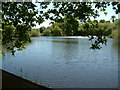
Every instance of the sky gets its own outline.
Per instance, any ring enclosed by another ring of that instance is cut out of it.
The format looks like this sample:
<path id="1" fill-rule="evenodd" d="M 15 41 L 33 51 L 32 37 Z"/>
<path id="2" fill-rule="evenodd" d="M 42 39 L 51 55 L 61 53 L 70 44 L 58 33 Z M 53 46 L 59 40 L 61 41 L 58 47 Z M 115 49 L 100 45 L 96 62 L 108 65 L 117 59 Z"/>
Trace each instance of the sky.
<path id="1" fill-rule="evenodd" d="M 111 5 L 107 7 L 106 12 L 108 12 L 108 14 L 106 16 L 103 12 L 99 12 L 99 15 L 101 15 L 97 18 L 95 19 L 100 20 L 102 19 L 109 20 L 112 18 L 110 17 L 114 15 L 115 16 L 116 16 L 117 19 L 120 18 L 120 12 L 119 15 L 115 14 L 114 10 L 113 10 Z M 46 21 L 39 25 L 37 23 L 35 27 L 32 28 L 39 28 L 43 26 L 46 27 L 51 26 L 49 25 L 50 21 L 51 20 L 44 20 Z M 39 3 L 35 3 L 35 1 L 33 0 L 33 3 L 37 6 L 36 9 L 40 9 Z M 54 7 L 51 5 L 53 4 L 49 5 L 49 9 L 50 8 Z M 95 20 L 93 18 L 90 19 Z M 94 9 L 94 6 L 93 7 Z M 45 9 L 45 11 L 46 11 L 46 10 Z M 118 16 L 119 16 L 119 17 L 118 18 Z"/>

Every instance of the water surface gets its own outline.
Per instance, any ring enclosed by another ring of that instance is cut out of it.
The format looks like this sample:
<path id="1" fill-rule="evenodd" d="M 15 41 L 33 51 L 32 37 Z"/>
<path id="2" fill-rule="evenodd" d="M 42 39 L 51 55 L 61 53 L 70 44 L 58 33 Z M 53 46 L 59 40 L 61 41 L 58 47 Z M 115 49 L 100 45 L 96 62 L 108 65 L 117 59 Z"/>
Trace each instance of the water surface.
<path id="1" fill-rule="evenodd" d="M 33 82 L 44 85 L 45 86 L 53 88 L 117 88 L 118 86 L 118 49 L 117 45 L 114 45 L 115 40 L 109 39 L 108 40 L 107 46 L 101 46 L 104 47 L 100 50 L 93 50 L 89 49 L 90 47 L 90 43 L 87 38 L 75 37 L 34 37 L 31 44 L 28 44 L 26 49 L 20 52 L 16 52 L 16 56 L 11 56 L 11 54 L 9 53 L 5 53 L 5 55 L 2 61 L 2 67 L 3 69 L 16 75 L 32 81 Z"/>

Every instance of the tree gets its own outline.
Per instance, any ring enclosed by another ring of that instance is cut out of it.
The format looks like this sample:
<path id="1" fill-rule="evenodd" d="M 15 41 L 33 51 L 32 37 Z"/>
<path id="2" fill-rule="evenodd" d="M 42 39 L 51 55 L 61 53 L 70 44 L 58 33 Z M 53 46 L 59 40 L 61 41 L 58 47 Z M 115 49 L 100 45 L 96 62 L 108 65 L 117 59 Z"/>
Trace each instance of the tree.
<path id="1" fill-rule="evenodd" d="M 102 19 L 98 22 L 103 23 L 105 23 L 105 21 L 106 20 Z"/>
<path id="2" fill-rule="evenodd" d="M 40 29 L 40 33 L 43 33 L 44 30 L 46 30 L 46 27 L 43 26 L 43 27 L 38 28 Z"/>
<path id="3" fill-rule="evenodd" d="M 120 11 L 119 9 L 120 7 L 120 3 L 118 2 L 52 2 L 53 6 L 53 8 L 49 9 L 48 10 L 48 11 L 44 13 L 45 18 L 48 19 L 48 18 L 55 21 L 55 22 L 60 21 L 61 21 L 63 15 L 64 16 L 69 16 L 67 15 L 73 16 L 79 20 L 83 21 L 87 21 L 86 20 L 91 18 L 89 17 L 93 17 L 95 18 L 99 16 L 99 15 L 98 11 L 92 8 L 93 5 L 95 5 L 95 8 L 102 10 L 104 12 L 106 12 L 107 5 L 108 6 L 111 4 L 112 5 L 114 10 L 115 10 L 115 11 L 117 15 Z M 40 5 L 42 9 L 46 9 L 50 3 L 49 2 L 45 3 L 46 2 L 40 2 Z M 49 15 L 49 14 L 53 14 L 54 15 Z"/>
<path id="4" fill-rule="evenodd" d="M 36 11 L 35 8 L 36 6 L 31 2 L 3 2 L 2 5 L 2 33 L 3 34 L 2 43 L 5 47 L 11 51 L 14 56 L 15 48 L 17 48 L 19 50 L 23 49 L 24 47 L 25 49 L 25 44 L 29 42 L 31 42 L 30 36 L 29 33 L 30 32 L 32 27 L 35 26 L 34 22 L 38 22 L 39 24 L 43 22 L 44 21 L 42 17 L 39 15 L 40 16 L 36 16 L 38 13 L 37 9 Z M 13 27 L 10 27 L 11 26 Z"/>
<path id="5" fill-rule="evenodd" d="M 110 3 L 113 7 L 113 11 L 114 9 L 116 14 L 118 14 L 120 11 L 120 2 L 92 2 L 94 3 L 90 2 L 53 2 L 53 4 L 54 8 L 50 9 L 46 12 L 45 11 L 44 15 L 47 20 L 48 18 L 56 22 L 60 22 L 62 21 L 62 17 L 69 16 L 71 16 L 78 19 L 79 20 L 81 21 L 79 22 L 83 22 L 87 23 L 85 22 L 90 19 L 90 17 L 96 18 L 100 16 L 99 15 L 98 10 L 96 10 L 92 8 L 93 4 L 95 5 L 95 8 L 99 9 L 104 12 L 105 16 L 107 14 L 106 9 L 108 5 L 109 7 Z M 107 41 L 106 37 L 102 38 L 102 36 L 98 36 L 97 39 L 98 40 L 93 43 L 91 48 L 95 49 L 99 49 L 100 48 L 100 44 L 106 44 L 106 39 Z M 43 8 L 47 8 L 48 4 L 47 6 L 46 4 L 42 2 L 40 4 L 42 9 Z M 93 40 L 94 39 L 92 35 L 90 38 L 90 40 Z M 71 34 L 70 30 L 68 33 Z M 68 28 L 69 30 L 69 27 L 65 27 Z M 50 16 L 48 15 L 51 14 Z"/>
<path id="6" fill-rule="evenodd" d="M 112 23 L 113 22 L 114 22 L 116 17 L 115 16 L 111 16 Z"/>
<path id="7" fill-rule="evenodd" d="M 2 42 L 14 55 L 15 49 L 15 48 L 20 49 L 24 48 L 25 43 L 30 42 L 30 35 L 28 34 L 31 29 L 32 26 L 35 26 L 35 23 L 33 22 L 38 22 L 39 24 L 43 22 L 45 18 L 46 19 L 49 19 L 54 21 L 55 22 L 62 22 L 64 16 L 70 16 L 81 21 L 82 22 L 86 22 L 90 17 L 94 17 L 95 18 L 99 16 L 99 15 L 98 11 L 92 8 L 93 4 L 95 5 L 95 8 L 100 9 L 102 9 L 103 12 L 105 12 L 107 5 L 108 7 L 111 3 L 117 15 L 120 11 L 120 2 L 111 2 L 113 3 L 107 2 L 93 2 L 95 3 L 89 2 L 52 2 L 53 6 L 53 8 L 47 10 L 46 12 L 41 9 L 45 9 L 49 6 L 50 2 L 40 2 L 40 4 L 41 10 L 35 10 L 35 6 L 36 7 L 32 2 L 3 2 L 2 5 L 2 27 L 3 31 L 1 32 L 4 34 L 2 40 L 4 41 Z M 10 31 L 13 30 L 11 35 L 10 36 L 12 37 L 8 38 L 7 35 L 8 31 Z M 98 38 L 99 43 L 95 45 L 99 45 L 100 42 L 101 44 L 99 37 Z M 13 42 L 12 43 L 14 44 L 9 44 L 12 46 L 8 46 L 9 43 Z M 75 25 L 72 21 L 71 23 L 73 23 L 73 24 L 70 25 Z M 66 25 L 67 29 L 69 25 Z M 7 31 L 8 27 L 10 29 Z M 39 16 L 37 15 L 39 12 Z M 12 28 L 9 27 L 12 26 Z M 71 21 L 73 20 L 69 20 Z M 12 29 L 13 28 L 15 29 Z M 104 38 L 103 39 L 104 41 Z"/>
<path id="8" fill-rule="evenodd" d="M 47 28 L 51 31 L 51 35 L 54 36 L 62 36 L 63 35 L 62 32 L 61 25 L 63 24 L 59 23 L 55 23 L 53 24 Z"/>
<path id="9" fill-rule="evenodd" d="M 57 26 L 54 26 L 51 31 L 51 35 L 54 36 L 62 36 L 62 29 Z"/>
<path id="10" fill-rule="evenodd" d="M 41 35 L 41 34 L 39 30 L 40 29 L 32 29 L 30 33 L 30 36 L 33 37 L 37 37 Z"/>
<path id="11" fill-rule="evenodd" d="M 78 35 L 78 29 L 79 23 L 73 16 L 69 16 L 69 15 L 65 17 L 64 20 L 64 31 L 65 35 L 70 36 L 74 36 Z"/>
<path id="12" fill-rule="evenodd" d="M 113 22 L 112 30 L 113 28 L 111 36 L 115 39 L 119 40 L 118 41 L 119 44 L 120 42 L 120 34 L 119 36 L 120 30 L 120 19 L 116 20 L 115 20 L 114 24 Z"/>
<path id="13" fill-rule="evenodd" d="M 51 30 L 47 29 L 43 31 L 43 35 L 46 36 L 51 36 Z"/>

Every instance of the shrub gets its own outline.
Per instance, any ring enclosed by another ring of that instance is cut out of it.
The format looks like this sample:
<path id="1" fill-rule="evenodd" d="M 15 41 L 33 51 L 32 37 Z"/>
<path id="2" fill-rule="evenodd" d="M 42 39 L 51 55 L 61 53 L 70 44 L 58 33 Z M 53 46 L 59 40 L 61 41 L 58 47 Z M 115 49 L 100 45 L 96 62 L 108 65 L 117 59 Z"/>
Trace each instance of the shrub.
<path id="1" fill-rule="evenodd" d="M 62 36 L 62 29 L 57 26 L 56 25 L 53 29 L 52 27 L 51 34 L 53 36 Z"/>
<path id="2" fill-rule="evenodd" d="M 39 29 L 32 29 L 30 35 L 32 37 L 36 37 L 40 36 L 40 32 Z"/>
<path id="3" fill-rule="evenodd" d="M 51 36 L 51 31 L 48 29 L 47 29 L 43 31 L 43 36 Z"/>

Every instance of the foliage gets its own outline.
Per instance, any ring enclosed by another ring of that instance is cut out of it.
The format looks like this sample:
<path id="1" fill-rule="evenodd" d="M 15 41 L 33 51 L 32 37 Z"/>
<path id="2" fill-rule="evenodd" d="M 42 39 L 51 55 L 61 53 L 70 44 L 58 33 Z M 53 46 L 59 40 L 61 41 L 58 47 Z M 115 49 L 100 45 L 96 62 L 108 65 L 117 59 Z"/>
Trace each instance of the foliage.
<path id="1" fill-rule="evenodd" d="M 102 19 L 98 22 L 101 23 L 110 23 L 110 21 L 106 21 L 103 19 Z"/>
<path id="2" fill-rule="evenodd" d="M 98 10 L 93 9 L 92 6 L 95 5 L 95 8 L 99 9 L 105 13 L 106 13 L 106 7 L 110 5 L 110 3 L 113 7 L 113 11 L 114 9 L 117 15 L 120 11 L 119 9 L 120 7 L 120 3 L 118 2 L 52 2 L 54 8 L 48 9 L 48 11 L 44 13 L 45 18 L 48 19 L 48 18 L 56 22 L 61 22 L 62 18 L 62 16 L 65 17 L 63 16 L 67 16 L 69 15 L 74 17 L 81 21 L 85 21 L 89 19 L 91 18 L 89 17 L 92 17 L 97 18 L 99 15 Z M 40 5 L 42 9 L 46 9 L 49 6 L 50 2 L 40 2 Z M 48 15 L 51 14 L 53 15 Z"/>
<path id="3" fill-rule="evenodd" d="M 40 36 L 40 32 L 39 29 L 32 29 L 30 33 L 31 38 L 32 37 L 35 37 Z"/>
<path id="4" fill-rule="evenodd" d="M 120 40 L 120 35 L 118 35 L 120 32 L 120 19 L 116 20 L 113 24 L 113 28 L 111 36 L 112 37 L 115 39 L 116 39 Z M 119 40 L 119 42 L 120 42 L 120 41 Z"/>
<path id="5" fill-rule="evenodd" d="M 2 41 L 3 45 L 7 47 L 7 49 L 11 50 L 11 53 L 14 55 L 15 50 L 14 49 L 16 46 L 17 50 L 23 50 L 21 49 L 25 48 L 25 43 L 30 42 L 31 42 L 30 37 L 29 39 L 30 36 L 28 32 L 26 31 L 29 29 L 26 29 L 24 24 L 20 24 L 22 25 L 18 25 L 16 28 L 12 25 L 13 26 L 7 25 L 5 26 L 2 32 L 4 33 L 2 33 L 3 37 Z M 16 29 L 17 27 L 17 31 Z M 23 29 L 24 27 L 24 31 Z"/>
<path id="6" fill-rule="evenodd" d="M 52 24 L 51 26 L 48 27 L 47 29 L 48 29 L 52 31 L 52 33 L 54 33 L 54 31 L 56 32 L 57 31 L 59 32 L 59 34 L 53 36 L 57 36 L 58 35 L 58 36 L 64 36 L 64 29 L 66 28 L 64 27 L 64 22 L 57 22 Z M 56 28 L 55 30 L 54 28 Z M 53 29 L 54 29 L 54 30 Z M 53 35 L 53 34 L 52 35 Z"/>
<path id="7" fill-rule="evenodd" d="M 112 33 L 112 24 L 111 23 L 99 23 L 99 28 L 98 29 L 99 29 L 99 32 L 96 32 L 104 36 L 106 36 L 110 35 Z M 99 32 L 100 32 L 100 33 Z M 102 34 L 101 33 L 102 33 Z"/>
<path id="8" fill-rule="evenodd" d="M 90 48 L 93 49 L 101 49 L 102 47 L 101 48 L 100 43 L 103 44 L 105 44 L 106 46 L 107 40 L 105 36 L 101 36 L 97 37 L 91 36 L 89 40 L 91 40 L 92 43 Z"/>
<path id="9" fill-rule="evenodd" d="M 99 15 L 98 10 L 93 9 L 92 6 L 95 5 L 95 8 L 99 9 L 105 13 L 106 15 L 106 7 L 112 4 L 113 8 L 113 11 L 114 9 L 117 15 L 120 11 L 120 2 L 92 2 L 94 3 L 90 2 L 52 2 L 53 6 L 54 7 L 45 11 L 42 9 L 46 9 L 50 4 L 50 2 L 40 2 L 40 6 L 41 10 L 39 10 L 39 11 L 35 9 L 36 6 L 31 2 L 3 2 L 2 5 L 2 26 L 3 32 L 2 30 L 3 36 L 3 45 L 7 46 L 5 47 L 11 50 L 12 54 L 14 54 L 15 50 L 15 48 L 20 49 L 24 48 L 25 43 L 30 42 L 30 36 L 29 34 L 31 30 L 31 27 L 35 26 L 35 23 L 33 22 L 36 22 L 40 24 L 45 20 L 43 19 L 49 19 L 54 21 L 55 22 L 63 22 L 65 23 L 63 26 L 65 28 L 64 31 L 66 34 L 67 35 L 76 35 L 76 34 L 78 31 L 78 20 L 83 23 L 87 23 L 85 22 L 91 18 L 89 17 L 97 18 Z M 44 30 L 43 33 L 45 35 L 51 35 L 51 31 L 49 30 Z M 97 46 L 95 47 L 99 47 L 98 45 L 103 42 L 98 42 Z M 102 37 L 100 36 L 97 37 L 102 39 L 104 41 L 104 38 L 101 38 Z M 64 21 L 63 17 L 67 17 L 65 21 L 65 22 Z M 93 26 L 95 25 L 91 25 L 89 26 Z M 8 37 L 7 35 L 9 35 L 9 39 Z M 12 44 L 8 44 L 11 43 L 12 41 Z M 39 14 L 39 15 L 36 14 L 40 13 Z M 7 33 L 10 32 L 9 34 Z M 57 26 L 56 28 L 58 28 Z M 106 43 L 102 43 L 104 44 Z M 96 25 L 95 26 L 96 28 Z M 13 27 L 10 27 L 11 26 Z M 12 46 L 9 46 L 10 45 Z"/>
<path id="10" fill-rule="evenodd" d="M 100 44 L 105 44 L 105 46 L 107 42 L 106 35 L 107 37 L 110 33 L 111 35 L 111 28 L 109 27 L 110 25 L 109 24 L 111 23 L 102 23 L 104 22 L 100 23 L 99 23 L 95 21 L 88 20 L 87 22 L 82 24 L 79 29 L 79 35 L 84 35 L 89 37 L 91 39 L 89 39 L 91 42 L 92 43 L 90 48 L 93 49 L 100 49 L 100 47 L 101 49 Z M 96 36 L 98 37 L 93 37 Z"/>
<path id="11" fill-rule="evenodd" d="M 111 25 L 112 24 L 107 22 L 109 21 L 104 21 L 104 24 L 102 20 L 102 24 L 100 20 L 100 23 L 94 21 L 88 20 L 87 22 L 82 24 L 82 25 L 79 26 L 79 35 L 87 36 L 91 35 L 98 36 L 109 36 L 107 35 L 111 34 L 112 29 Z"/>
<path id="12" fill-rule="evenodd" d="M 47 29 L 43 31 L 43 36 L 51 36 L 51 30 Z"/>
<path id="13" fill-rule="evenodd" d="M 115 16 L 111 16 L 112 22 L 114 22 L 116 17 Z"/>
<path id="14" fill-rule="evenodd" d="M 42 32 L 47 28 L 43 26 L 44 27 L 40 27 L 40 29 L 39 27 L 40 33 L 44 33 Z"/>
<path id="15" fill-rule="evenodd" d="M 62 36 L 62 29 L 58 27 L 60 26 L 58 26 L 54 25 L 50 28 L 51 32 L 51 35 L 54 36 Z"/>
<path id="16" fill-rule="evenodd" d="M 69 16 L 69 15 L 65 17 L 64 20 L 64 31 L 65 35 L 70 36 L 76 36 L 78 32 L 78 29 L 79 23 L 73 16 Z"/>
<path id="17" fill-rule="evenodd" d="M 95 5 L 95 8 L 99 9 L 104 12 L 105 16 L 107 14 L 106 9 L 106 7 L 110 5 L 110 3 L 113 7 L 113 11 L 114 9 L 117 15 L 120 11 L 120 3 L 118 2 L 111 2 L 113 3 L 107 2 L 92 2 L 94 3 L 90 2 L 52 2 L 54 7 L 55 8 L 50 9 L 45 13 L 44 14 L 45 18 L 48 19 L 48 18 L 56 22 L 61 22 L 63 21 L 62 16 L 70 16 L 75 18 L 79 20 L 81 21 L 79 22 L 83 22 L 87 24 L 84 25 L 87 25 L 88 26 L 87 29 L 89 26 L 89 24 L 87 23 L 85 22 L 91 18 L 89 17 L 97 18 L 99 15 L 98 11 L 92 8 L 93 4 Z M 101 40 L 100 41 L 96 41 L 92 46 L 95 46 L 94 50 L 95 48 L 97 49 L 99 48 L 99 44 L 105 44 L 107 43 L 103 42 L 107 40 L 106 37 L 102 38 L 101 37 L 103 33 L 103 30 L 99 30 L 100 35 L 99 35 L 97 40 Z M 72 30 L 70 30 L 71 25 L 67 23 L 65 25 L 67 35 L 72 35 Z M 42 9 L 43 8 L 47 8 L 48 5 L 46 5 L 46 4 L 41 2 L 40 4 Z M 94 26 L 96 27 L 97 25 L 91 25 L 93 29 Z M 90 38 L 90 40 L 92 40 L 95 38 Z M 71 23 L 75 22 L 71 20 Z M 46 6 L 45 7 L 41 6 L 44 5 Z M 109 32 L 107 32 L 109 35 L 110 29 Z M 50 3 L 46 3 L 48 4 Z M 50 14 L 52 15 L 49 15 Z"/>
<path id="18" fill-rule="evenodd" d="M 78 29 L 79 23 L 74 17 L 70 16 L 65 16 L 62 20 L 61 22 L 57 22 L 52 24 L 48 29 L 52 30 L 51 31 L 51 35 L 54 36 L 62 36 L 60 35 L 69 36 L 73 36 L 74 34 L 74 36 L 78 35 Z"/>
<path id="19" fill-rule="evenodd" d="M 17 48 L 19 50 L 23 49 L 25 45 L 25 43 L 32 41 L 30 39 L 30 37 L 29 32 L 31 31 L 31 27 L 35 26 L 35 24 L 33 22 L 35 21 L 39 23 L 42 23 L 43 22 L 43 18 L 40 16 L 36 16 L 38 12 L 35 9 L 36 6 L 31 2 L 2 2 L 2 27 L 3 31 L 2 33 L 3 35 L 2 44 L 6 46 L 6 48 L 10 50 L 14 56 L 15 48 Z M 11 44 L 8 43 L 13 43 Z"/>

